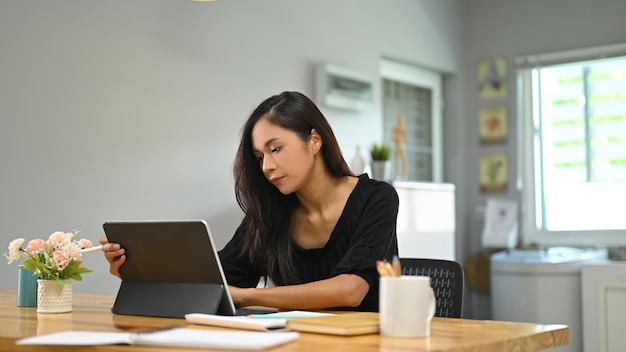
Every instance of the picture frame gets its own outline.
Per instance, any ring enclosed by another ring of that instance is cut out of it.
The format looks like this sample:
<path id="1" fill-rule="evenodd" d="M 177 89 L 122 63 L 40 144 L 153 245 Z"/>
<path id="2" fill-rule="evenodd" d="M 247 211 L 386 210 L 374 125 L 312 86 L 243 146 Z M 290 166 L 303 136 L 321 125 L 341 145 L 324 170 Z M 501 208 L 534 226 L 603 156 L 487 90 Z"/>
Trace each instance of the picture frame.
<path id="1" fill-rule="evenodd" d="M 480 108 L 478 113 L 479 123 L 479 138 L 480 144 L 486 145 L 493 144 L 503 144 L 507 142 L 508 136 L 508 112 L 506 106 L 491 106 Z"/>
<path id="2" fill-rule="evenodd" d="M 315 80 L 315 95 L 318 104 L 328 107 L 350 111 L 360 111 L 370 109 L 373 104 L 373 81 L 370 76 L 362 72 L 346 67 L 328 63 L 316 65 Z"/>
<path id="3" fill-rule="evenodd" d="M 480 98 L 486 99 L 491 98 L 502 98 L 507 96 L 507 70 L 508 69 L 507 60 L 505 57 L 495 57 L 479 61 L 477 69 L 478 94 Z"/>
<path id="4" fill-rule="evenodd" d="M 492 154 L 481 156 L 479 160 L 480 186 L 480 191 L 484 193 L 499 193 L 506 192 L 508 187 L 508 157 L 504 154 Z"/>

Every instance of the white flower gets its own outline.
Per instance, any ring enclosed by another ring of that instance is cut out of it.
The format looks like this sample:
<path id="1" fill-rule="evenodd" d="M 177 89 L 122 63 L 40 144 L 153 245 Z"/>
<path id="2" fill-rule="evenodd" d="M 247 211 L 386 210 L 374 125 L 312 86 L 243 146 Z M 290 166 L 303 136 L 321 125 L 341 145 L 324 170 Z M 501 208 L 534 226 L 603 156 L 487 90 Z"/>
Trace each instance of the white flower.
<path id="1" fill-rule="evenodd" d="M 65 246 L 70 244 L 74 235 L 74 234 L 57 231 L 57 232 L 52 233 L 49 237 L 47 244 L 54 250 L 65 247 Z"/>
<path id="2" fill-rule="evenodd" d="M 67 256 L 73 260 L 77 261 L 82 262 L 82 256 L 81 252 L 82 248 L 79 243 L 75 242 L 73 242 L 64 247 L 63 249 L 63 253 Z"/>
<path id="3" fill-rule="evenodd" d="M 18 260 L 21 256 L 21 252 L 20 251 L 24 242 L 24 238 L 18 238 L 10 242 L 8 249 L 9 249 L 9 255 L 5 254 L 5 256 L 8 260 L 9 265 L 10 264 L 14 261 Z"/>

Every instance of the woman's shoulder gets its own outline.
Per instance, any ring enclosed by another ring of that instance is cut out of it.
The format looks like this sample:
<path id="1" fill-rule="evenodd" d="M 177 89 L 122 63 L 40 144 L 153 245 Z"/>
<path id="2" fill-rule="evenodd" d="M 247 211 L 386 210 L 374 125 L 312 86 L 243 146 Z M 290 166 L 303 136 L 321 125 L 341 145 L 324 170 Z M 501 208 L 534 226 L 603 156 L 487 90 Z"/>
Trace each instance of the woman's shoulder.
<path id="1" fill-rule="evenodd" d="M 390 191 L 394 191 L 395 193 L 395 189 L 392 184 L 389 183 L 384 181 L 380 181 L 375 179 L 370 178 L 368 174 L 366 173 L 357 176 L 359 185 L 362 185 L 368 188 L 377 189 L 384 189 Z"/>
<path id="2" fill-rule="evenodd" d="M 354 191 L 360 193 L 367 195 L 378 198 L 379 197 L 384 198 L 388 197 L 392 197 L 398 199 L 397 191 L 390 183 L 369 178 L 368 173 L 363 174 L 358 176 L 358 181 L 357 186 Z"/>

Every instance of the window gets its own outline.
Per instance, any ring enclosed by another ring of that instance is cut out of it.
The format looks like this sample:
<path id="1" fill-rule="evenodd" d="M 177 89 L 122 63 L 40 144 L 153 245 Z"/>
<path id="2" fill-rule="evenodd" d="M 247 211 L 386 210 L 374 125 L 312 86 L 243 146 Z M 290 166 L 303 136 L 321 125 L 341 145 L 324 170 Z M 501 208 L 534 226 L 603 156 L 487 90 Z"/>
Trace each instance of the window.
<path id="1" fill-rule="evenodd" d="M 398 125 L 398 118 L 402 116 L 406 134 L 404 147 L 408 161 L 407 174 L 407 180 L 416 181 L 428 181 L 441 182 L 443 177 L 442 162 L 442 156 L 441 85 L 441 75 L 436 72 L 405 64 L 385 59 L 381 63 L 381 73 L 383 92 L 383 122 L 384 140 L 393 147 L 393 128 Z M 392 154 L 392 169 L 398 171 L 401 166 L 395 164 L 401 161 Z M 394 178 L 398 179 L 399 173 L 394 172 Z"/>
<path id="2" fill-rule="evenodd" d="M 544 245 L 626 245 L 626 130 L 626 56 L 617 56 L 626 54 L 626 46 L 607 47 L 611 55 L 606 55 L 606 51 L 600 48 L 582 52 L 573 52 L 533 57 L 518 58 L 519 106 L 519 115 L 522 122 L 521 146 L 522 220 L 524 242 L 528 244 L 534 242 Z M 611 56 L 603 59 L 579 58 L 585 56 Z M 541 62 L 540 66 L 532 62 Z"/>

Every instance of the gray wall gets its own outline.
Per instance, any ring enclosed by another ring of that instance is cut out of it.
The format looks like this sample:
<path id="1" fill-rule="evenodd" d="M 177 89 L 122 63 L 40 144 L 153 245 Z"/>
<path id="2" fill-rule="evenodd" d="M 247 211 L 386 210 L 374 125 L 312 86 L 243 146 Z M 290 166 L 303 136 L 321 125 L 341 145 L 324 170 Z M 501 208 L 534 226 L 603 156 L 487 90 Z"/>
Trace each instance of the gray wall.
<path id="1" fill-rule="evenodd" d="M 102 232 L 101 224 L 106 220 L 200 218 L 208 220 L 220 249 L 231 236 L 242 215 L 234 200 L 231 167 L 242 123 L 253 108 L 265 98 L 287 89 L 313 94 L 313 64 L 335 63 L 366 72 L 375 78 L 375 92 L 380 92 L 378 67 L 381 57 L 393 58 L 445 73 L 449 101 L 445 118 L 453 140 L 446 148 L 446 168 L 462 183 L 463 148 L 460 115 L 462 2 L 456 0 L 396 1 L 328 0 L 225 0 L 212 3 L 199 3 L 183 0 L 121 0 L 99 1 L 69 0 L 0 1 L 0 228 L 0 245 L 14 238 L 46 237 L 52 232 L 77 230 L 94 242 Z M 366 146 L 382 138 L 381 106 L 378 96 L 371 111 L 356 113 L 322 108 L 335 130 L 348 161 L 357 145 Z M 76 292 L 115 294 L 120 282 L 110 275 L 101 253 L 85 255 L 86 266 L 96 271 L 74 286 Z M 17 266 L 7 266 L 0 271 L 0 288 L 15 288 Z M 456 216 L 463 218 L 462 208 Z"/>
<path id="2" fill-rule="evenodd" d="M 480 155 L 490 153 L 506 153 L 509 158 L 509 188 L 505 194 L 495 194 L 493 196 L 519 200 L 521 195 L 515 185 L 515 178 L 519 171 L 517 165 L 518 142 L 516 138 L 520 124 L 515 112 L 516 91 L 512 60 L 516 56 L 582 48 L 626 42 L 626 22 L 623 17 L 626 12 L 626 2 L 618 0 L 598 0 L 594 1 L 576 0 L 527 1 L 499 0 L 473 0 L 465 2 L 464 57 L 463 71 L 468 78 L 464 83 L 463 96 L 469 136 L 466 147 L 467 202 L 464 206 L 467 218 L 462 221 L 468 246 L 464 250 L 464 257 L 480 250 L 480 237 L 484 223 L 475 216 L 477 207 L 485 206 L 487 195 L 479 193 L 477 164 Z M 476 65 L 481 59 L 502 56 L 509 58 L 508 96 L 504 99 L 486 100 L 478 99 L 476 85 Z M 480 147 L 478 143 L 478 109 L 482 106 L 488 106 L 494 103 L 508 106 L 509 124 L 509 141 L 505 146 Z M 468 289 L 465 302 L 466 315 L 478 318 L 489 318 L 491 314 L 489 296 Z"/>

